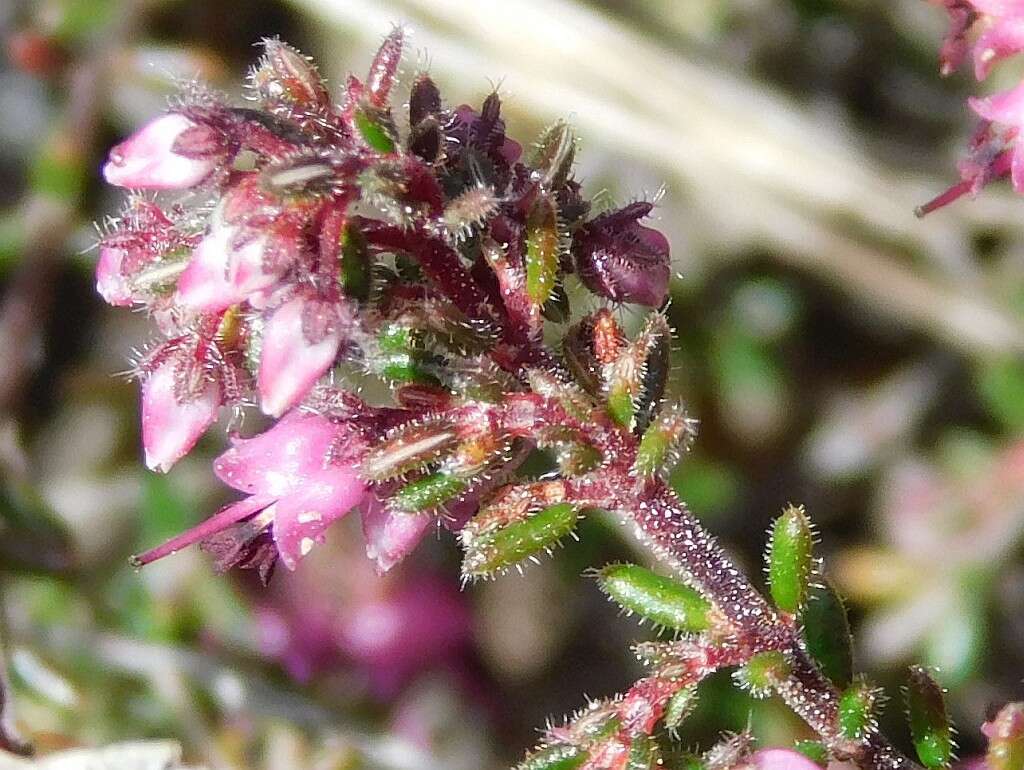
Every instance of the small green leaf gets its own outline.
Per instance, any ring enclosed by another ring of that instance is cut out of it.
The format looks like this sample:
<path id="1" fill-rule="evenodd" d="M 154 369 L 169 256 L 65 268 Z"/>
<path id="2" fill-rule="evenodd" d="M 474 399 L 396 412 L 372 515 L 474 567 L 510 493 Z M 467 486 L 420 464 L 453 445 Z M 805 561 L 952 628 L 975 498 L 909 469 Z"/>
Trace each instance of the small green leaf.
<path id="1" fill-rule="evenodd" d="M 343 230 L 341 238 L 341 251 L 340 278 L 342 287 L 346 295 L 355 299 L 365 301 L 369 296 L 371 281 L 371 260 L 365 238 L 359 230 L 349 224 Z"/>
<path id="2" fill-rule="evenodd" d="M 588 757 L 586 752 L 574 746 L 562 744 L 543 748 L 531 753 L 523 762 L 516 766 L 516 770 L 575 770 L 584 764 Z"/>
<path id="3" fill-rule="evenodd" d="M 827 768 L 829 761 L 829 752 L 826 746 L 822 743 L 818 741 L 808 740 L 804 740 L 794 743 L 794 750 L 805 756 L 816 764 L 823 768 Z"/>
<path id="4" fill-rule="evenodd" d="M 770 592 L 777 607 L 783 612 L 797 614 L 806 601 L 813 564 L 813 531 L 809 520 L 802 507 L 789 506 L 773 524 L 767 556 Z"/>
<path id="5" fill-rule="evenodd" d="M 645 734 L 640 734 L 633 738 L 627 762 L 623 770 L 653 770 L 662 765 L 660 748 L 657 743 L 652 737 Z"/>
<path id="6" fill-rule="evenodd" d="M 557 503 L 526 517 L 503 526 L 486 529 L 471 537 L 472 528 L 463 531 L 464 558 L 462 568 L 464 575 L 472 577 L 486 576 L 510 567 L 539 552 L 551 548 L 574 529 L 579 517 L 579 510 L 570 503 Z"/>
<path id="7" fill-rule="evenodd" d="M 839 731 L 842 736 L 849 740 L 860 740 L 874 727 L 875 723 L 874 709 L 878 694 L 877 690 L 869 685 L 866 680 L 861 679 L 854 682 L 841 693 L 837 709 L 837 716 Z"/>
<path id="8" fill-rule="evenodd" d="M 526 229 L 526 292 L 531 302 L 542 307 L 553 294 L 558 275 L 560 241 L 558 229 L 558 216 L 554 200 L 543 194 L 534 203 L 527 218 Z"/>
<path id="9" fill-rule="evenodd" d="M 353 114 L 353 119 L 356 127 L 366 144 L 378 152 L 387 154 L 394 153 L 396 149 L 395 142 L 391 132 L 386 125 L 386 116 L 382 114 L 372 114 L 379 112 L 366 107 L 362 107 L 355 110 Z"/>
<path id="10" fill-rule="evenodd" d="M 823 587 L 812 594 L 802 614 L 804 637 L 808 651 L 818 664 L 822 672 L 839 688 L 845 688 L 852 680 L 852 638 L 845 605 L 831 581 L 826 580 Z"/>
<path id="11" fill-rule="evenodd" d="M 735 677 L 739 684 L 755 698 L 761 698 L 769 696 L 777 685 L 790 675 L 791 667 L 789 662 L 781 651 L 775 650 L 770 650 L 755 654 L 747 663 L 736 671 Z"/>
<path id="12" fill-rule="evenodd" d="M 947 713 L 942 689 L 930 674 L 921 666 L 911 666 L 906 694 L 907 707 L 912 738 L 918 756 L 922 764 L 930 770 L 947 767 L 952 759 L 954 746 L 949 718 Z"/>
<path id="13" fill-rule="evenodd" d="M 665 709 L 663 719 L 666 728 L 671 731 L 675 731 L 690 714 L 697 704 L 697 688 L 695 684 L 681 688 L 671 697 Z"/>
<path id="14" fill-rule="evenodd" d="M 391 498 L 391 504 L 398 510 L 412 513 L 431 510 L 453 499 L 463 492 L 468 485 L 466 481 L 453 475 L 439 471 L 412 482 L 398 489 Z"/>
<path id="15" fill-rule="evenodd" d="M 692 588 L 633 564 L 618 564 L 605 567 L 598 575 L 598 583 L 601 590 L 626 610 L 633 612 L 657 625 L 680 632 L 695 633 L 708 629 L 710 622 L 711 604 Z"/>
<path id="16" fill-rule="evenodd" d="M 674 404 L 664 410 L 643 434 L 634 464 L 634 471 L 637 478 L 648 479 L 660 475 L 665 476 L 679 459 L 681 453 L 687 449 L 696 433 L 696 420 L 691 420 L 682 404 Z"/>

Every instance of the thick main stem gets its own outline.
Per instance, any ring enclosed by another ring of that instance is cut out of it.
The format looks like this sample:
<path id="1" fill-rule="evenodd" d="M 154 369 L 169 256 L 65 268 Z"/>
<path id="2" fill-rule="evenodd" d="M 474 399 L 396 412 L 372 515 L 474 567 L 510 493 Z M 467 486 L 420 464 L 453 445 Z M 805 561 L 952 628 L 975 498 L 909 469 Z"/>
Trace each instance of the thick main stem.
<path id="1" fill-rule="evenodd" d="M 657 557 L 681 575 L 715 604 L 752 648 L 758 650 L 778 649 L 787 653 L 792 665 L 791 675 L 776 689 L 787 705 L 813 729 L 837 756 L 850 759 L 870 770 L 913 770 L 919 767 L 893 747 L 878 731 L 872 731 L 860 741 L 849 741 L 840 735 L 837 724 L 837 705 L 839 694 L 808 654 L 794 626 L 784 621 L 770 606 L 763 596 L 731 561 L 714 538 L 666 486 L 660 484 L 658 490 L 622 508 L 635 525 L 639 536 L 654 552 Z"/>

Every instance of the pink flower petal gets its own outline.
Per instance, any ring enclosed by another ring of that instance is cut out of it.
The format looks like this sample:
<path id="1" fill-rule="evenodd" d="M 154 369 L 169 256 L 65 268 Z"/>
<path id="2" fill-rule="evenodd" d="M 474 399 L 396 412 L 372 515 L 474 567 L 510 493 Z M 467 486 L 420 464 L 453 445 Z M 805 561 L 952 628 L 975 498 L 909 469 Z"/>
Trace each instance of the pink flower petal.
<path id="1" fill-rule="evenodd" d="M 315 543 L 322 542 L 326 528 L 361 502 L 366 492 L 366 485 L 352 466 L 333 466 L 305 479 L 303 484 L 293 492 L 281 498 L 274 506 L 273 534 L 281 558 L 286 567 L 292 570 L 296 568 L 298 560 L 309 552 Z"/>
<path id="2" fill-rule="evenodd" d="M 1002 59 L 1016 54 L 1024 50 L 1024 18 L 1017 18 L 999 22 L 988 29 L 979 37 L 973 48 L 973 54 L 976 76 L 978 80 L 984 80 L 995 63 Z"/>
<path id="3" fill-rule="evenodd" d="M 1024 0 L 970 0 L 972 6 L 980 13 L 995 17 L 1013 18 L 1014 17 L 1024 15 Z"/>
<path id="4" fill-rule="evenodd" d="M 207 312 L 220 312 L 240 300 L 228 279 L 228 248 L 231 232 L 228 228 L 220 227 L 214 229 L 202 239 L 194 251 L 190 262 L 178 280 L 177 293 L 178 300 L 183 304 L 196 310 Z"/>
<path id="5" fill-rule="evenodd" d="M 971 108 L 982 118 L 1008 126 L 1018 127 L 1024 124 L 1024 82 L 1014 88 L 985 98 L 969 98 L 968 102 Z"/>
<path id="6" fill-rule="evenodd" d="M 215 383 L 210 382 L 196 398 L 180 403 L 175 394 L 175 362 L 169 359 L 147 377 L 142 389 L 142 434 L 147 466 L 154 471 L 167 472 L 175 462 L 188 453 L 202 435 L 216 419 L 221 400 L 220 387 Z"/>
<path id="7" fill-rule="evenodd" d="M 371 494 L 365 502 L 361 513 L 362 525 L 366 546 L 367 557 L 374 562 L 378 574 L 384 574 L 401 561 L 415 548 L 435 523 L 434 517 L 427 515 L 398 512 L 390 510 Z"/>
<path id="8" fill-rule="evenodd" d="M 301 486 L 307 477 L 324 470 L 327 456 L 332 444 L 347 433 L 346 428 L 318 415 L 293 411 L 283 417 L 265 432 L 248 439 L 233 439 L 234 445 L 220 456 L 214 463 L 214 471 L 222 481 L 236 489 L 250 493 L 263 493 L 276 497 L 283 496 Z"/>
<path id="9" fill-rule="evenodd" d="M 217 165 L 217 158 L 188 158 L 172 151 L 176 141 L 185 131 L 196 127 L 195 123 L 180 113 L 168 113 L 148 123 L 122 143 L 113 148 L 103 170 L 104 176 L 108 183 L 124 187 L 145 189 L 166 190 L 187 188 L 202 182 Z"/>
<path id="10" fill-rule="evenodd" d="M 262 411 L 273 416 L 280 415 L 301 401 L 320 377 L 324 375 L 334 362 L 341 340 L 341 334 L 336 325 L 318 341 L 311 343 L 304 329 L 304 318 L 308 301 L 300 297 L 286 302 L 274 311 L 264 328 L 258 381 Z"/>
<path id="11" fill-rule="evenodd" d="M 115 246 L 101 245 L 96 270 L 96 287 L 98 292 L 108 304 L 116 306 L 128 306 L 132 304 L 132 296 L 130 288 L 122 272 L 122 263 L 125 256 L 125 250 Z"/>

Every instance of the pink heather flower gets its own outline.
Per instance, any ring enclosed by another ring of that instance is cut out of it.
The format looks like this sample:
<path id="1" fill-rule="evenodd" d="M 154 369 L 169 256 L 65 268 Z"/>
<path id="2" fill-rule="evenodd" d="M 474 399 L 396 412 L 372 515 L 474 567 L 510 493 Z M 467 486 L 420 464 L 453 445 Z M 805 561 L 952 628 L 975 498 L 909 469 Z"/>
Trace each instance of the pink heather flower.
<path id="1" fill-rule="evenodd" d="M 165 473 L 182 457 L 187 454 L 216 418 L 221 401 L 221 390 L 215 382 L 200 382 L 191 387 L 183 385 L 190 369 L 174 356 L 166 359 L 146 376 L 142 389 L 142 435 L 147 467 Z"/>
<path id="2" fill-rule="evenodd" d="M 359 478 L 356 461 L 347 453 L 354 438 L 350 426 L 334 422 L 321 416 L 293 411 L 282 418 L 267 431 L 249 439 L 234 439 L 234 445 L 218 458 L 214 465 L 215 473 L 227 484 L 250 496 L 227 506 L 199 526 L 136 558 L 136 563 L 145 564 L 199 541 L 213 540 L 222 566 L 259 566 L 267 578 L 274 559 L 279 556 L 287 568 L 294 570 L 300 558 L 308 553 L 316 542 L 322 542 L 326 528 L 364 500 L 367 485 Z M 264 534 L 270 534 L 275 552 L 267 556 Z M 242 529 L 233 536 L 218 537 L 235 525 Z"/>
<path id="3" fill-rule="evenodd" d="M 194 144 L 201 134 L 203 139 L 199 144 L 208 144 L 214 129 L 196 124 L 183 114 L 171 112 L 148 123 L 123 142 L 112 149 L 103 170 L 107 183 L 123 187 L 159 190 L 183 189 L 199 184 L 211 174 L 222 158 L 220 153 L 181 154 L 183 138 L 187 144 Z"/>
<path id="4" fill-rule="evenodd" d="M 315 383 L 334 363 L 342 338 L 342 332 L 336 310 L 332 304 L 300 294 L 284 303 L 272 312 L 263 330 L 258 383 L 262 410 L 268 415 L 279 416 L 300 402 Z"/>
<path id="5" fill-rule="evenodd" d="M 391 510 L 374 496 L 370 496 L 363 508 L 361 516 L 367 557 L 374 562 L 378 574 L 384 574 L 411 553 L 430 529 L 436 525 L 436 518 L 429 515 L 407 513 Z"/>

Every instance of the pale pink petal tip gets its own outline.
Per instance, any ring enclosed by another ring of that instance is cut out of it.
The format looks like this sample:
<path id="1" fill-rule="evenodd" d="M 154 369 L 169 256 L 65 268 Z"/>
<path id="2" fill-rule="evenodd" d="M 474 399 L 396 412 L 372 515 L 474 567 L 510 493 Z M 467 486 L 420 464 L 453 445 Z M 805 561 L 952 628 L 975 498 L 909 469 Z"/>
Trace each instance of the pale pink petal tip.
<path id="1" fill-rule="evenodd" d="M 112 149 L 103 170 L 106 181 L 111 184 L 130 188 L 164 190 L 188 188 L 202 182 L 215 168 L 219 159 L 215 157 L 191 158 L 175 153 L 173 149 L 177 140 L 187 131 L 196 127 L 195 123 L 180 113 L 168 113 L 148 123 L 123 142 Z"/>
<path id="2" fill-rule="evenodd" d="M 99 258 L 96 269 L 96 287 L 98 292 L 108 304 L 116 306 L 128 306 L 132 304 L 132 296 L 130 288 L 121 271 L 125 253 L 123 249 L 112 246 L 101 246 L 99 252 Z"/>
<path id="3" fill-rule="evenodd" d="M 310 342 L 304 327 L 304 318 L 307 311 L 307 299 L 295 298 L 285 303 L 273 312 L 264 329 L 258 381 L 262 410 L 268 415 L 279 416 L 300 402 L 334 362 L 341 340 L 340 332 L 335 328 L 328 329 L 319 340 Z"/>
<path id="4" fill-rule="evenodd" d="M 370 560 L 374 562 L 377 572 L 382 575 L 387 572 L 412 552 L 434 524 L 436 519 L 428 515 L 414 514 L 391 511 L 375 497 L 371 495 L 365 504 L 361 515 L 367 555 Z"/>
<path id="5" fill-rule="evenodd" d="M 168 360 L 148 376 L 142 388 L 142 434 L 147 466 L 153 471 L 166 472 L 191 449 L 216 418 L 220 402 L 220 388 L 214 383 L 208 383 L 200 393 L 190 400 L 179 402 L 175 392 L 175 364 Z"/>

